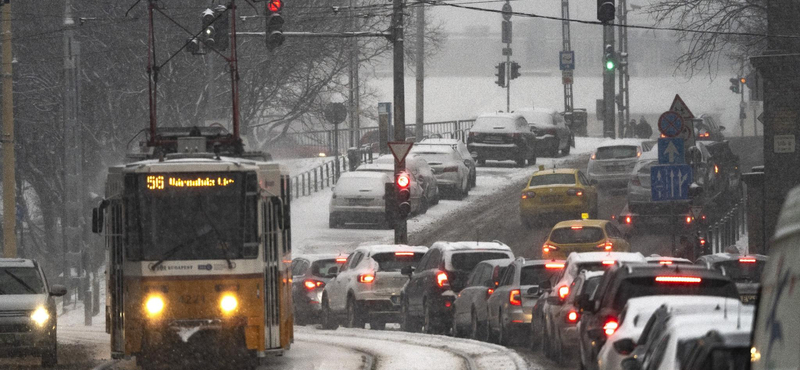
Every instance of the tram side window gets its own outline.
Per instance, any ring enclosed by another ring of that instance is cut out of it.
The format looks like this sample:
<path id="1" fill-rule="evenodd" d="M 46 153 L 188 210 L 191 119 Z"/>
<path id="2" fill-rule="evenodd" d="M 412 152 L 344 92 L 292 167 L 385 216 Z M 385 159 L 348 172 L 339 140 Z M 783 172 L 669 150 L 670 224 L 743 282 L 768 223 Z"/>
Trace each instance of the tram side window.
<path id="1" fill-rule="evenodd" d="M 247 174 L 246 185 L 244 216 L 243 245 L 242 254 L 244 258 L 255 258 L 258 254 L 258 221 L 257 217 L 258 213 L 258 186 L 256 174 Z"/>
<path id="2" fill-rule="evenodd" d="M 141 226 L 139 208 L 136 194 L 137 178 L 134 176 L 126 176 L 125 181 L 125 189 L 123 198 L 125 214 L 125 226 L 124 230 L 126 247 L 125 252 L 126 258 L 133 260 L 140 260 L 142 253 Z M 115 234 L 123 232 L 121 227 L 114 232 Z M 120 227 L 122 225 L 122 217 L 119 217 Z M 116 214 L 115 213 L 112 205 L 112 215 Z M 112 243 L 117 239 L 112 238 Z"/>

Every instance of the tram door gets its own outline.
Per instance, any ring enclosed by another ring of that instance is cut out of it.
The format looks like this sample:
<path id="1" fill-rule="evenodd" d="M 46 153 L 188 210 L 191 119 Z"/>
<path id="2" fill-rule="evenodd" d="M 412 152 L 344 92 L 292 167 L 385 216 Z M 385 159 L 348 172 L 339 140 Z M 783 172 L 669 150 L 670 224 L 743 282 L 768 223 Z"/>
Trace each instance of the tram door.
<path id="1" fill-rule="evenodd" d="M 123 308 L 124 304 L 123 270 L 124 254 L 124 222 L 123 201 L 121 196 L 122 190 L 122 184 L 121 177 L 109 175 L 106 194 L 117 194 L 111 197 L 105 215 L 106 224 L 105 235 L 108 257 L 107 272 L 107 327 L 110 337 L 112 358 L 120 358 L 125 355 L 124 316 Z"/>
<path id="2" fill-rule="evenodd" d="M 281 276 L 280 272 L 281 254 L 279 223 L 279 216 L 281 212 L 275 207 L 275 203 L 280 202 L 279 198 L 271 197 L 261 202 L 264 247 L 265 285 L 264 304 L 266 349 L 281 348 L 280 333 L 280 318 L 281 314 L 280 289 Z"/>

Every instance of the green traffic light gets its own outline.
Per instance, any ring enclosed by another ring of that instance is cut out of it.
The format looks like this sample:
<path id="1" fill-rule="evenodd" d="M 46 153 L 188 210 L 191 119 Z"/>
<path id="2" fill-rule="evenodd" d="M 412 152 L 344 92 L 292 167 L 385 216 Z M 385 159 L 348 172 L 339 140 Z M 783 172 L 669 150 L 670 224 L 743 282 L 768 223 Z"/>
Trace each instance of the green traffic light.
<path id="1" fill-rule="evenodd" d="M 605 66 L 607 70 L 613 70 L 615 68 L 615 64 L 614 61 L 610 60 L 607 60 Z"/>

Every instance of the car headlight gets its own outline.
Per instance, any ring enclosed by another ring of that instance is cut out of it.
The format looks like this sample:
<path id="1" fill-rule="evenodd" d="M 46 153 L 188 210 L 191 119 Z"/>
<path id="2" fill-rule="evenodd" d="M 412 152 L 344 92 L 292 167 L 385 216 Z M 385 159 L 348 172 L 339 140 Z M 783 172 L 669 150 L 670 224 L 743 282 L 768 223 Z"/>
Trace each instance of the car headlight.
<path id="1" fill-rule="evenodd" d="M 147 300 L 145 305 L 147 312 L 151 315 L 156 315 L 162 312 L 165 306 L 164 301 L 161 297 L 157 296 L 150 296 Z"/>
<path id="2" fill-rule="evenodd" d="M 229 313 L 233 311 L 237 308 L 238 304 L 238 302 L 235 296 L 231 295 L 226 295 L 224 296 L 223 296 L 220 302 L 220 306 L 223 312 L 225 313 Z"/>
<path id="3" fill-rule="evenodd" d="M 31 315 L 31 319 L 40 327 L 45 325 L 48 321 L 50 317 L 49 313 L 48 312 L 45 308 L 40 306 L 36 310 L 35 309 Z"/>

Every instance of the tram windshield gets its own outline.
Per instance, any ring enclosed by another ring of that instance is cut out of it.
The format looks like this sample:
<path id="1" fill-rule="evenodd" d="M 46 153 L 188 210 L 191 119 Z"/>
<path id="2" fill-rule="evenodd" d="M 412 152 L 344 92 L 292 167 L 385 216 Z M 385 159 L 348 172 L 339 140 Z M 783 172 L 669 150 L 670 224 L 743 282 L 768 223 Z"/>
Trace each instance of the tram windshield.
<path id="1" fill-rule="evenodd" d="M 251 224 L 255 214 L 245 216 L 245 208 L 244 177 L 238 173 L 204 174 L 181 173 L 177 174 L 147 174 L 130 177 L 126 183 L 126 189 L 136 195 L 127 200 L 128 224 L 128 234 L 131 238 L 127 251 L 128 260 L 197 260 L 220 259 L 226 260 L 256 257 L 257 249 L 244 248 L 244 224 Z"/>

